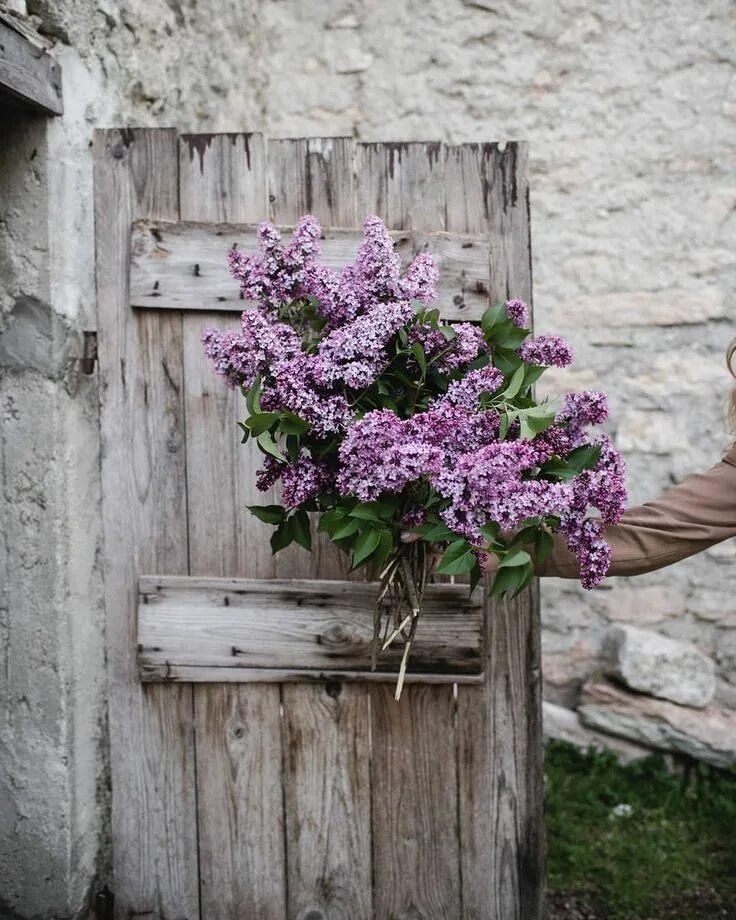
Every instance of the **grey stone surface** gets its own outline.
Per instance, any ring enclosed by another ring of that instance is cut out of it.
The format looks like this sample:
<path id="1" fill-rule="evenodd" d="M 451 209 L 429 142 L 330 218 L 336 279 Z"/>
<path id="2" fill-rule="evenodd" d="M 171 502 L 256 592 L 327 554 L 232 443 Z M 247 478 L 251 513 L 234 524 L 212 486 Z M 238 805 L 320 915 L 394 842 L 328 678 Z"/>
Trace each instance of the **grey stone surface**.
<path id="1" fill-rule="evenodd" d="M 687 706 L 703 707 L 712 702 L 716 689 L 715 666 L 714 661 L 702 653 L 694 644 L 665 637 L 655 632 L 628 625 L 616 625 L 609 630 L 605 638 L 603 649 L 604 667 L 607 674 L 618 679 L 634 690 Z"/>
<path id="2" fill-rule="evenodd" d="M 437 138 L 451 142 L 522 138 L 530 140 L 536 322 L 539 331 L 566 334 L 578 353 L 575 369 L 546 377 L 542 392 L 601 386 L 611 394 L 610 430 L 625 446 L 633 502 L 653 497 L 671 482 L 713 463 L 729 440 L 723 420 L 728 382 L 723 365 L 736 287 L 736 103 L 734 6 L 727 0 L 543 5 L 527 0 L 411 0 L 403 4 L 349 0 L 0 0 L 0 7 L 35 25 L 64 70 L 65 117 L 47 125 L 40 119 L 4 123 L 0 144 L 0 332 L 8 330 L 1 380 L 4 521 L 0 555 L 5 567 L 0 617 L 3 693 L 0 745 L 1 800 L 14 834 L 0 832 L 0 887 L 8 907 L 25 916 L 70 915 L 81 909 L 94 878 L 105 876 L 104 645 L 99 566 L 99 494 L 94 381 L 75 374 L 63 355 L 95 321 L 94 299 L 91 137 L 93 127 L 117 124 L 170 125 L 189 131 L 260 129 L 275 135 L 346 134 L 370 141 Z M 594 593 L 551 580 L 543 586 L 548 691 L 573 706 L 581 684 L 593 671 L 610 622 L 644 623 L 665 635 L 693 640 L 710 656 L 719 648 L 719 700 L 731 699 L 736 614 L 727 584 L 735 547 L 723 546 L 668 570 L 629 582 L 618 578 Z M 36 320 L 56 331 L 17 339 L 17 304 L 36 305 Z M 34 452 L 24 460 L 15 447 L 24 442 Z"/>
<path id="3" fill-rule="evenodd" d="M 652 749 L 623 739 L 613 735 L 597 731 L 583 724 L 578 714 L 568 708 L 545 700 L 543 706 L 543 731 L 545 740 L 553 740 L 563 741 L 585 751 L 589 749 L 613 751 L 621 763 L 629 763 L 645 758 L 653 753 Z"/>
<path id="4" fill-rule="evenodd" d="M 736 765 L 736 713 L 731 709 L 715 707 L 695 709 L 641 695 L 637 695 L 605 683 L 590 683 L 584 688 L 578 712 L 582 723 L 591 729 L 620 737 L 641 745 L 663 751 L 684 755 L 720 768 L 729 768 Z"/>

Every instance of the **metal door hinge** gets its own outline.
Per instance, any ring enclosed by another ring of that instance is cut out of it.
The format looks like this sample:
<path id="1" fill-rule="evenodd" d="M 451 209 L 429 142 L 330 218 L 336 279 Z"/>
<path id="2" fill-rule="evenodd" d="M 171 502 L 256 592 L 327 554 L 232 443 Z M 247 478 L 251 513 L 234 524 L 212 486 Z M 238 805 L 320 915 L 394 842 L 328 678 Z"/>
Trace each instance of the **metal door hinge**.
<path id="1" fill-rule="evenodd" d="M 81 372 L 89 376 L 93 373 L 98 356 L 97 345 L 97 335 L 96 331 L 83 331 L 83 356 L 79 359 Z"/>

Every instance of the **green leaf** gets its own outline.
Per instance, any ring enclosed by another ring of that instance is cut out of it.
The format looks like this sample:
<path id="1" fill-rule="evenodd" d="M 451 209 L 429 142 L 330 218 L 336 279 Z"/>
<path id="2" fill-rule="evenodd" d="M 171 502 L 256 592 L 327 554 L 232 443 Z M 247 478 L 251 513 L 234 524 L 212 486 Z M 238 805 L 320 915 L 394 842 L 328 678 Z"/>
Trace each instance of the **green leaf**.
<path id="1" fill-rule="evenodd" d="M 272 412 L 257 413 L 246 419 L 246 424 L 254 436 L 260 435 L 261 433 L 270 429 L 279 418 L 278 413 Z"/>
<path id="2" fill-rule="evenodd" d="M 439 328 L 446 340 L 450 341 L 454 339 L 457 335 L 456 331 L 451 325 L 445 324 L 441 324 Z"/>
<path id="3" fill-rule="evenodd" d="M 470 572 L 477 561 L 475 556 L 471 551 L 468 543 L 464 540 L 460 540 L 451 543 L 445 552 L 436 570 L 437 574 L 456 575 L 464 574 Z"/>
<path id="4" fill-rule="evenodd" d="M 524 382 L 526 367 L 522 364 L 515 370 L 506 386 L 499 395 L 506 400 L 512 400 L 519 392 Z"/>
<path id="5" fill-rule="evenodd" d="M 500 331 L 497 335 L 493 329 L 494 339 L 499 347 L 507 349 L 515 349 L 519 347 L 528 336 L 530 331 L 526 329 L 522 329 L 512 325 L 512 329 Z"/>
<path id="6" fill-rule="evenodd" d="M 292 434 L 286 436 L 286 448 L 290 461 L 294 462 L 299 458 L 300 444 L 300 436 Z"/>
<path id="7" fill-rule="evenodd" d="M 531 562 L 531 557 L 528 552 L 520 549 L 513 551 L 507 555 L 505 555 L 499 564 L 499 570 L 502 569 L 522 566 Z"/>
<path id="8" fill-rule="evenodd" d="M 493 364 L 506 376 L 510 375 L 523 363 L 514 350 L 509 350 L 501 348 L 495 348 L 493 355 Z"/>
<path id="9" fill-rule="evenodd" d="M 287 513 L 283 507 L 278 505 L 254 506 L 246 506 L 256 518 L 268 524 L 277 524 L 284 520 Z"/>
<path id="10" fill-rule="evenodd" d="M 262 382 L 260 376 L 256 376 L 254 382 L 247 392 L 246 395 L 246 404 L 249 414 L 253 415 L 254 414 L 260 413 L 260 395 Z"/>
<path id="11" fill-rule="evenodd" d="M 243 431 L 243 436 L 241 442 L 243 445 L 247 442 L 250 436 L 250 430 L 247 425 L 243 422 L 238 422 L 237 424 L 239 428 Z"/>
<path id="12" fill-rule="evenodd" d="M 263 452 L 271 455 L 282 462 L 286 462 L 286 458 L 284 457 L 270 433 L 267 431 L 263 431 L 257 438 L 257 443 Z"/>
<path id="13" fill-rule="evenodd" d="M 340 540 L 353 535 L 361 528 L 361 522 L 359 519 L 349 518 L 347 520 L 339 525 L 331 535 L 331 539 L 334 541 Z"/>
<path id="14" fill-rule="evenodd" d="M 495 325 L 508 320 L 505 304 L 501 303 L 494 303 L 485 310 L 481 318 L 481 326 L 484 333 L 488 333 Z"/>
<path id="15" fill-rule="evenodd" d="M 398 332 L 398 339 L 400 344 L 403 348 L 407 347 L 408 343 L 408 336 L 407 332 L 405 328 L 400 328 Z"/>
<path id="16" fill-rule="evenodd" d="M 524 571 L 523 567 L 511 567 L 513 568 L 501 569 L 500 568 L 494 579 L 492 588 L 490 593 L 492 597 L 499 597 L 505 594 L 517 591 L 523 586 L 524 580 Z"/>
<path id="17" fill-rule="evenodd" d="M 449 540 L 453 541 L 457 541 L 457 534 L 451 530 L 442 522 L 437 522 L 423 525 L 413 530 L 422 535 L 424 539 L 430 542 L 441 542 Z"/>
<path id="18" fill-rule="evenodd" d="M 372 528 L 368 528 L 361 533 L 357 539 L 353 551 L 353 555 L 352 568 L 355 569 L 368 560 L 381 543 L 382 529 Z"/>
<path id="19" fill-rule="evenodd" d="M 273 554 L 275 554 L 290 545 L 294 539 L 292 528 L 293 517 L 283 521 L 272 535 L 270 542 Z"/>
<path id="20" fill-rule="evenodd" d="M 545 530 L 539 530 L 535 542 L 535 557 L 537 562 L 543 562 L 550 554 L 554 547 L 554 538 L 552 534 Z"/>
<path id="21" fill-rule="evenodd" d="M 420 342 L 413 342 L 411 349 L 411 353 L 416 360 L 422 374 L 422 375 L 426 375 L 427 365 L 426 358 L 424 350 Z"/>
<path id="22" fill-rule="evenodd" d="M 332 533 L 345 518 L 348 512 L 345 508 L 338 507 L 327 511 L 322 514 L 318 526 L 318 532 L 325 532 L 331 535 Z"/>
<path id="23" fill-rule="evenodd" d="M 285 434 L 298 435 L 308 432 L 309 427 L 308 423 L 292 413 L 282 413 L 279 426 L 281 431 Z"/>
<path id="24" fill-rule="evenodd" d="M 601 445 L 583 445 L 570 453 L 566 459 L 568 465 L 577 472 L 581 472 L 585 469 L 590 469 L 594 468 L 600 458 L 601 450 Z"/>
<path id="25" fill-rule="evenodd" d="M 491 522 L 479 528 L 481 533 L 490 543 L 494 543 L 498 537 L 500 530 L 500 525 L 495 522 Z"/>
<path id="26" fill-rule="evenodd" d="M 524 389 L 536 383 L 547 369 L 546 367 L 534 365 L 526 365 L 526 371 L 524 381 Z"/>
<path id="27" fill-rule="evenodd" d="M 388 520 L 393 516 L 394 509 L 392 504 L 386 501 L 376 500 L 378 501 L 363 502 L 356 505 L 350 512 L 350 516 L 363 520 L 376 521 Z"/>
<path id="28" fill-rule="evenodd" d="M 505 412 L 500 414 L 499 429 L 499 440 L 504 440 L 507 436 L 511 420 L 515 417 L 515 414 Z"/>
<path id="29" fill-rule="evenodd" d="M 382 530 L 380 541 L 378 548 L 372 557 L 371 561 L 374 567 L 378 570 L 385 560 L 394 549 L 394 538 L 389 530 Z"/>
<path id="30" fill-rule="evenodd" d="M 476 558 L 476 563 L 474 567 L 470 572 L 470 592 L 471 596 L 484 575 Z"/>
<path id="31" fill-rule="evenodd" d="M 301 509 L 290 519 L 292 531 L 294 541 L 308 551 L 312 548 L 309 516 L 305 510 Z"/>

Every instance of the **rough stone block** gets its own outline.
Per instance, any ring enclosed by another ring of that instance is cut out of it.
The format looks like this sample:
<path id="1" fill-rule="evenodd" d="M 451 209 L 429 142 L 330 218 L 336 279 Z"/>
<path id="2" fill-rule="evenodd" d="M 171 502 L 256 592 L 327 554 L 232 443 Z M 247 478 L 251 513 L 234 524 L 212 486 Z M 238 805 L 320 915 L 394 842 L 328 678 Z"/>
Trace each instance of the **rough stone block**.
<path id="1" fill-rule="evenodd" d="M 694 709 L 640 695 L 636 695 L 606 683 L 590 683 L 584 687 L 578 712 L 584 726 L 659 750 L 684 755 L 720 768 L 729 768 L 736 765 L 736 711 L 720 708 Z"/>
<path id="2" fill-rule="evenodd" d="M 668 638 L 658 633 L 627 625 L 618 625 L 610 629 L 605 638 L 603 652 L 604 666 L 608 674 L 621 680 L 632 689 L 687 706 L 704 707 L 712 701 L 715 693 L 715 663 L 691 643 Z"/>
<path id="3" fill-rule="evenodd" d="M 645 758 L 653 753 L 651 749 L 611 735 L 596 731 L 584 725 L 576 712 L 565 707 L 545 701 L 543 705 L 543 731 L 545 740 L 559 740 L 573 745 L 582 750 L 587 750 L 591 747 L 598 750 L 611 750 L 623 764 Z"/>

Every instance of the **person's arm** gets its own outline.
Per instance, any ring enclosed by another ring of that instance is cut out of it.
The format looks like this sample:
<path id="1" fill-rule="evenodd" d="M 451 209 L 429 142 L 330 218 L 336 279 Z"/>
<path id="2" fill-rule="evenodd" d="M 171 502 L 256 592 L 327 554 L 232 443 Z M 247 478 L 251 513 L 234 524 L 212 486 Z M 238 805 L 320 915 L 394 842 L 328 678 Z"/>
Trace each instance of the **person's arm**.
<path id="1" fill-rule="evenodd" d="M 711 546 L 736 535 L 736 443 L 722 460 L 706 473 L 692 475 L 654 501 L 627 510 L 619 524 L 606 526 L 606 539 L 612 547 L 612 562 L 608 575 L 634 575 L 656 570 L 704 550 Z M 535 568 L 538 575 L 577 579 L 579 573 L 577 558 L 567 549 L 563 535 L 555 535 L 555 546 L 550 556 Z"/>

